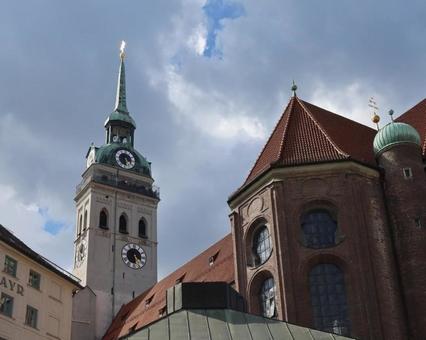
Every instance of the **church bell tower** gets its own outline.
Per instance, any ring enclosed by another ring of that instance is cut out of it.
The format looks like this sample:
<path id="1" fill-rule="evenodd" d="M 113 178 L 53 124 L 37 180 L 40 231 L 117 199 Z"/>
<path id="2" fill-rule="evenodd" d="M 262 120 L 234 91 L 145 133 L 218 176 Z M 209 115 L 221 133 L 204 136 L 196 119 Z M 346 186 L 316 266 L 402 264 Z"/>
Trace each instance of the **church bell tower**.
<path id="1" fill-rule="evenodd" d="M 87 166 L 84 172 L 75 197 L 77 222 L 75 235 L 74 274 L 81 279 L 81 284 L 90 288 L 96 296 L 96 308 L 95 337 L 98 339 L 102 337 L 120 307 L 156 283 L 157 279 L 157 207 L 159 200 L 159 191 L 155 186 L 151 171 L 151 165 L 134 147 L 134 132 L 137 126 L 128 111 L 126 103 L 125 66 L 124 43 L 123 41 L 120 56 L 120 64 L 115 108 L 105 121 L 105 144 L 99 147 L 92 145 L 86 154 Z"/>

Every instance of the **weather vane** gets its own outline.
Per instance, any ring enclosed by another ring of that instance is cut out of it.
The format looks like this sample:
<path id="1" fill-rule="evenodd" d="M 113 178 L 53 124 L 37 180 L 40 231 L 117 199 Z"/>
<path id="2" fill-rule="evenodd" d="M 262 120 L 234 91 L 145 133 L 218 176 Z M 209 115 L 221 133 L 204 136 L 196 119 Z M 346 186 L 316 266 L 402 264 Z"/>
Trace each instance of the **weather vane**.
<path id="1" fill-rule="evenodd" d="M 126 43 L 123 39 L 121 42 L 120 51 L 120 58 L 123 59 L 125 58 L 125 49 Z"/>
<path id="2" fill-rule="evenodd" d="M 372 109 L 372 116 L 371 118 L 374 124 L 375 123 L 376 124 L 378 131 L 379 129 L 379 125 L 380 117 L 377 113 L 377 112 L 379 109 L 375 100 L 374 101 L 374 97 L 370 97 L 368 106 Z"/>

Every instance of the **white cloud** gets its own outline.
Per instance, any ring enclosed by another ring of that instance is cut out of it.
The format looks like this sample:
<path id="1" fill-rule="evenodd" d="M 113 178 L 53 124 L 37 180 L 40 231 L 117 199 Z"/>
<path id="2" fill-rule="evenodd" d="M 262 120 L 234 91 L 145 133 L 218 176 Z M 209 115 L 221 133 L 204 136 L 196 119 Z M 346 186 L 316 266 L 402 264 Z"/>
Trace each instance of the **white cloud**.
<path id="1" fill-rule="evenodd" d="M 199 55 L 203 55 L 204 51 L 206 47 L 207 40 L 206 39 L 207 34 L 207 30 L 204 24 L 200 23 L 194 30 L 192 34 L 190 36 L 187 42 L 188 47 L 193 50 Z"/>
<path id="2" fill-rule="evenodd" d="M 266 129 L 258 118 L 250 116 L 247 109 L 234 102 L 228 97 L 217 91 L 213 92 L 205 92 L 201 88 L 186 80 L 170 66 L 167 77 L 168 95 L 170 101 L 177 109 L 178 118 L 184 123 L 189 122 L 193 124 L 196 128 L 209 135 L 221 139 L 230 139 L 238 137 L 243 137 L 253 139 L 264 139 L 266 135 Z"/>
<path id="3" fill-rule="evenodd" d="M 354 120 L 370 127 L 376 127 L 371 121 L 371 110 L 368 104 L 368 99 L 373 96 L 380 107 L 380 103 L 386 103 L 387 101 L 384 95 L 373 90 L 357 81 L 354 81 L 343 86 L 340 85 L 339 88 L 332 88 L 321 82 L 317 82 L 314 87 L 309 102 L 333 112 Z M 387 108 L 379 108 L 379 112 L 387 111 Z M 382 115 L 382 118 L 387 119 L 386 115 Z"/>
<path id="4" fill-rule="evenodd" d="M 72 255 L 72 242 L 73 228 L 69 227 L 61 230 L 54 236 L 43 229 L 46 222 L 46 216 L 42 216 L 39 212 L 38 204 L 33 202 L 27 203 L 21 200 L 13 186 L 9 185 L 0 184 L 0 208 L 1 224 L 13 232 L 19 238 L 35 251 L 52 260 L 69 270 L 71 269 Z"/>

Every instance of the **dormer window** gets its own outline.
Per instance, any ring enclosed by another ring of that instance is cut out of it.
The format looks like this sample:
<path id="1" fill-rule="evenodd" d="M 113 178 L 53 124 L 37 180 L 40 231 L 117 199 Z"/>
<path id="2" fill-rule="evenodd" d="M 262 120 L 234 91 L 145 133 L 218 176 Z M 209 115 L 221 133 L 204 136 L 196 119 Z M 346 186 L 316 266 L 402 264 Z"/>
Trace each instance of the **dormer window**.
<path id="1" fill-rule="evenodd" d="M 145 302 L 145 308 L 148 308 L 150 305 L 152 301 L 155 294 L 154 294 L 148 298 Z"/>
<path id="2" fill-rule="evenodd" d="M 166 307 L 161 307 L 163 308 L 159 309 L 159 317 L 162 317 L 166 315 Z"/>
<path id="3" fill-rule="evenodd" d="M 213 266 L 219 253 L 219 251 L 217 252 L 213 255 L 209 257 L 209 266 Z"/>
<path id="4" fill-rule="evenodd" d="M 177 284 L 182 283 L 184 278 L 186 274 L 185 272 L 183 275 L 181 275 L 177 280 L 176 278 L 175 284 Z"/>

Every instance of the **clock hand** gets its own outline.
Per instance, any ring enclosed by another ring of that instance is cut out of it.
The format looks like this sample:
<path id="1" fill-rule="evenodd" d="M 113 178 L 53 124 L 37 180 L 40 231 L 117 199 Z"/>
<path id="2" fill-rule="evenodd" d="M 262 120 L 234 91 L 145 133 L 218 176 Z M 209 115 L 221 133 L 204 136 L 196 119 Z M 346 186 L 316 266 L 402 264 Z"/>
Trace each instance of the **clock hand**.
<path id="1" fill-rule="evenodd" d="M 141 266 L 141 262 L 139 258 L 135 255 L 134 256 L 135 263 L 136 263 L 140 266 Z"/>

